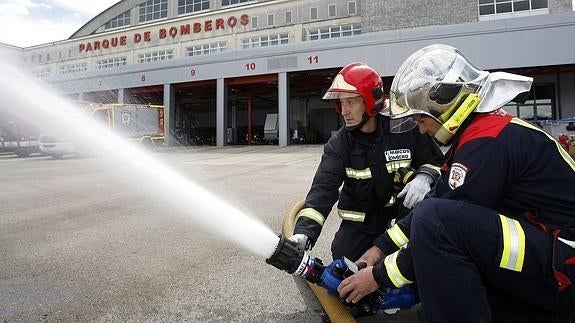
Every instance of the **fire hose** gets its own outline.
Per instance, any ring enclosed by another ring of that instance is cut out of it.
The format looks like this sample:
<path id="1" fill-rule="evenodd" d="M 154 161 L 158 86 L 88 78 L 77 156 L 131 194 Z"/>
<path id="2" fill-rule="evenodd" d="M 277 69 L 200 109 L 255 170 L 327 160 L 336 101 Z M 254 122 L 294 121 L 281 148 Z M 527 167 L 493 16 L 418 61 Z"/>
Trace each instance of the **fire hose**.
<path id="1" fill-rule="evenodd" d="M 331 322 L 356 322 L 344 304 L 339 298 L 337 289 L 342 280 L 356 273 L 358 269 L 354 263 L 347 259 L 336 259 L 326 267 L 320 259 L 309 256 L 305 250 L 298 248 L 297 244 L 285 238 L 293 233 L 295 216 L 304 203 L 298 203 L 292 209 L 290 213 L 284 220 L 283 234 L 279 236 L 280 240 L 274 252 L 265 262 L 279 269 L 306 279 L 310 287 L 320 302 Z M 401 309 L 407 309 L 420 302 L 414 288 L 408 285 L 397 289 L 388 289 L 384 291 L 379 290 L 363 298 L 356 306 L 361 306 L 365 312 L 374 314 L 381 310 L 387 313 L 394 313 Z"/>

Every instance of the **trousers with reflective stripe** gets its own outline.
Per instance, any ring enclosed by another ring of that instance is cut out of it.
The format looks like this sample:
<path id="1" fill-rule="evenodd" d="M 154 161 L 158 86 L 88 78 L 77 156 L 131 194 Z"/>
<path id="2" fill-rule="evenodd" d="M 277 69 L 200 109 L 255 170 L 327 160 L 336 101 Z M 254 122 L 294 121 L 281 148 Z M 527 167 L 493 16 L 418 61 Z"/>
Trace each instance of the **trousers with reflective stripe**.
<path id="1" fill-rule="evenodd" d="M 541 230 L 526 219 L 509 217 L 494 210 L 460 201 L 444 199 L 426 199 L 418 204 L 412 214 L 411 235 L 408 247 L 402 256 L 410 258 L 421 298 L 426 320 L 430 322 L 490 322 L 494 321 L 517 322 L 569 322 L 569 317 L 575 314 L 575 248 L 553 238 L 553 234 Z M 571 285 L 562 289 L 556 275 L 561 275 L 565 282 L 572 281 Z M 397 259 L 400 266 L 403 260 Z"/>

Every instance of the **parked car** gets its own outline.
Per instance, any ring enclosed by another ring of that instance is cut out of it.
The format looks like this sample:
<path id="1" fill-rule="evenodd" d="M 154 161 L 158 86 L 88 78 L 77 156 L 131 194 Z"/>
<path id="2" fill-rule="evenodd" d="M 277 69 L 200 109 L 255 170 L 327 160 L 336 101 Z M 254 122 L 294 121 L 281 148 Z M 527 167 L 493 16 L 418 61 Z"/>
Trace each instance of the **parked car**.
<path id="1" fill-rule="evenodd" d="M 67 155 L 78 155 L 78 148 L 76 142 L 72 140 L 66 138 L 62 136 L 58 136 L 54 134 L 41 134 L 39 138 L 39 148 L 42 153 L 50 156 L 55 159 L 60 159 Z"/>

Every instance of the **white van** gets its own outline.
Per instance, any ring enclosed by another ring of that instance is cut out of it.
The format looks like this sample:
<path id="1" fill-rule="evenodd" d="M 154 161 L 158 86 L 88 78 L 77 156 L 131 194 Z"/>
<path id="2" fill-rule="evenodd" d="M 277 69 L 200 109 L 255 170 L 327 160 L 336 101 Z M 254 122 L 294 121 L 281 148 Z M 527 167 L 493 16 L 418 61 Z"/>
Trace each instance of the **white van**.
<path id="1" fill-rule="evenodd" d="M 50 156 L 55 159 L 60 159 L 67 155 L 78 155 L 77 145 L 74 141 L 58 136 L 54 134 L 41 134 L 39 138 L 39 148 L 42 153 L 46 155 Z"/>

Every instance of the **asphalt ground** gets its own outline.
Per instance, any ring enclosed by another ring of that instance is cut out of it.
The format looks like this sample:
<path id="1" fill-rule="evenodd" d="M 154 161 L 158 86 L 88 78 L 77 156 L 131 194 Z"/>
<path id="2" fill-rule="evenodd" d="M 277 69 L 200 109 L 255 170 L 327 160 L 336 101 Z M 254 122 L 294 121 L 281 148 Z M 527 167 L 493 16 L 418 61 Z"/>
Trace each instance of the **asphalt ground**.
<path id="1" fill-rule="evenodd" d="M 97 157 L 70 157 L 60 160 L 38 155 L 25 158 L 0 152 L 0 322 L 68 322 L 75 321 L 173 322 L 321 322 L 321 307 L 301 278 L 296 278 L 265 263 L 265 259 L 231 243 L 209 230 L 201 229 L 190 219 L 175 216 L 171 206 L 159 201 L 143 187 L 132 187 Z M 234 146 L 221 148 L 171 148 L 151 153 L 170 167 L 245 212 L 258 218 L 274 233 L 280 233 L 283 219 L 295 203 L 305 198 L 321 156 L 322 146 Z M 317 244 L 310 254 L 330 263 L 329 244 L 341 220 L 332 213 Z M 357 322 L 422 322 L 420 309 L 416 307 L 393 315 L 379 314 L 374 317 L 361 318 Z"/>

